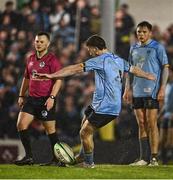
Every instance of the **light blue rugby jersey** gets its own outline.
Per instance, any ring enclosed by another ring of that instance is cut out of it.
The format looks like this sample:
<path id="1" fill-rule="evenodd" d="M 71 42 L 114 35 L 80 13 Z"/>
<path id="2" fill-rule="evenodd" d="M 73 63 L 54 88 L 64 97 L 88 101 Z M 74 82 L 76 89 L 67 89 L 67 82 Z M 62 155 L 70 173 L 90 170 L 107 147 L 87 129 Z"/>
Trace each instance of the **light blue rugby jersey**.
<path id="1" fill-rule="evenodd" d="M 144 71 L 152 73 L 157 77 L 156 81 L 153 81 L 142 78 L 136 77 L 134 75 L 133 84 L 133 96 L 136 97 L 151 97 L 155 99 L 156 99 L 160 84 L 161 72 L 163 65 L 168 64 L 168 59 L 166 54 L 165 49 L 161 44 L 154 40 L 150 40 L 147 44 L 143 46 L 138 44 L 138 43 L 132 46 L 130 50 L 130 54 L 129 59 L 130 64 L 140 67 Z"/>
<path id="2" fill-rule="evenodd" d="M 92 107 L 95 111 L 97 113 L 102 114 L 115 115 L 119 115 L 121 108 L 122 85 L 122 80 L 124 72 L 125 71 L 129 71 L 129 66 L 128 62 L 113 54 L 108 52 L 94 58 L 89 59 L 89 60 L 84 63 L 85 69 L 86 72 L 91 71 L 93 70 L 95 74 L 95 91 L 93 96 Z"/>

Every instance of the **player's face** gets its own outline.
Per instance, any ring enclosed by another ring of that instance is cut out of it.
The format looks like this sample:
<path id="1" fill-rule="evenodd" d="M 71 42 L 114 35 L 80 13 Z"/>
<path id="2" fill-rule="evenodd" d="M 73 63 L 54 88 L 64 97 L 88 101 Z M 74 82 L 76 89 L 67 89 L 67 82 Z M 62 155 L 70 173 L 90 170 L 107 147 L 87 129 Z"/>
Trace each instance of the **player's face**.
<path id="1" fill-rule="evenodd" d="M 146 27 L 138 27 L 136 33 L 137 33 L 137 37 L 140 43 L 141 42 L 143 44 L 145 44 L 151 37 L 151 31 Z"/>
<path id="2" fill-rule="evenodd" d="M 87 48 L 90 55 L 92 56 L 96 56 L 97 54 L 98 49 L 94 47 L 90 47 L 88 46 Z"/>
<path id="3" fill-rule="evenodd" d="M 48 49 L 50 41 L 49 43 L 49 41 L 45 35 L 40 35 L 42 36 L 36 36 L 35 39 L 34 43 L 36 51 L 41 52 L 42 52 Z"/>

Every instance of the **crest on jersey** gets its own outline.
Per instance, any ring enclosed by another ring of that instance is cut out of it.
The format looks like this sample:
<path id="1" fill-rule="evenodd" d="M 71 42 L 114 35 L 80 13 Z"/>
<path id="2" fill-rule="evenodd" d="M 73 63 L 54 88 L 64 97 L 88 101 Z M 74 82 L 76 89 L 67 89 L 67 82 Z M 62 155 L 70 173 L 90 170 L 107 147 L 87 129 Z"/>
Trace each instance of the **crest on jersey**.
<path id="1" fill-rule="evenodd" d="M 33 66 L 34 62 L 32 60 L 29 64 L 29 66 Z"/>
<path id="2" fill-rule="evenodd" d="M 49 113 L 45 110 L 42 110 L 41 113 L 42 117 L 46 118 L 48 114 Z"/>
<path id="3" fill-rule="evenodd" d="M 39 65 L 42 69 L 45 65 L 45 62 L 43 61 L 42 62 L 41 61 Z"/>

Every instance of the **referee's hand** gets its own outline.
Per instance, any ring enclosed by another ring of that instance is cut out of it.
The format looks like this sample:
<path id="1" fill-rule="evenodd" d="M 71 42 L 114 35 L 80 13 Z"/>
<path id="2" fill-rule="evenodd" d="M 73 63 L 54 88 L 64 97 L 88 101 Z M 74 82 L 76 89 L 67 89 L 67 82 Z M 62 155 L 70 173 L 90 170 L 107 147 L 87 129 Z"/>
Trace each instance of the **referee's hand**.
<path id="1" fill-rule="evenodd" d="M 54 99 L 50 98 L 48 98 L 44 105 L 46 106 L 47 111 L 48 111 L 53 108 L 54 104 Z"/>
<path id="2" fill-rule="evenodd" d="M 22 108 L 24 104 L 24 97 L 19 97 L 18 100 L 18 104 L 20 108 Z"/>

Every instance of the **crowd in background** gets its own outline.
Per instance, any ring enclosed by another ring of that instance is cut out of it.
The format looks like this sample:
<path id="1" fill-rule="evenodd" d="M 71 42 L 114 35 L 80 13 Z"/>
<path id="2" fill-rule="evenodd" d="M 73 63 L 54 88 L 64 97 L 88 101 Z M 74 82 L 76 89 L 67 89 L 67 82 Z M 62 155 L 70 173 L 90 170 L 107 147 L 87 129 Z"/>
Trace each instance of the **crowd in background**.
<path id="1" fill-rule="evenodd" d="M 16 122 L 19 110 L 17 103 L 19 90 L 24 71 L 27 56 L 31 54 L 33 50 L 33 43 L 35 34 L 39 31 L 46 31 L 51 33 L 52 38 L 51 49 L 57 56 L 63 68 L 68 65 L 85 61 L 89 55 L 83 45 L 83 43 L 91 34 L 100 34 L 101 22 L 101 14 L 100 7 L 96 5 L 91 6 L 87 0 L 76 0 L 72 1 L 64 0 L 45 0 L 40 2 L 39 0 L 29 0 L 25 1 L 15 8 L 12 1 L 6 2 L 4 11 L 0 13 L 0 139 L 11 138 L 18 138 L 16 127 Z M 92 93 L 94 89 L 93 74 L 84 73 L 83 75 L 74 76 L 73 78 L 65 78 L 61 91 L 57 98 L 57 126 L 60 137 L 65 139 L 69 142 L 76 143 L 79 141 L 78 135 L 82 116 L 85 109 L 90 102 Z M 115 13 L 115 26 L 116 32 L 115 39 L 116 46 L 115 53 L 128 60 L 128 56 L 130 44 L 136 40 L 134 31 L 135 25 L 135 21 L 128 11 L 129 7 L 126 3 L 119 6 Z M 137 128 L 131 108 L 123 103 L 123 109 L 116 127 L 116 134 L 117 138 L 126 138 L 130 136 L 137 136 Z M 163 43 L 167 51 L 170 65 L 173 66 L 173 24 L 171 24 L 164 32 L 160 32 L 159 25 L 153 25 L 153 38 Z M 31 130 L 34 138 L 38 138 L 44 133 L 43 128 L 39 122 L 35 121 L 32 125 Z M 167 146 L 173 149 L 173 142 L 169 142 Z M 164 113 L 158 118 L 164 120 Z M 167 129 L 172 126 L 167 125 Z M 172 80 L 168 81 L 171 85 Z M 169 117 L 173 119 L 173 115 Z M 173 94 L 173 89 L 170 90 Z M 172 100 L 168 98 L 167 101 Z M 173 101 L 168 103 L 173 103 Z"/>

